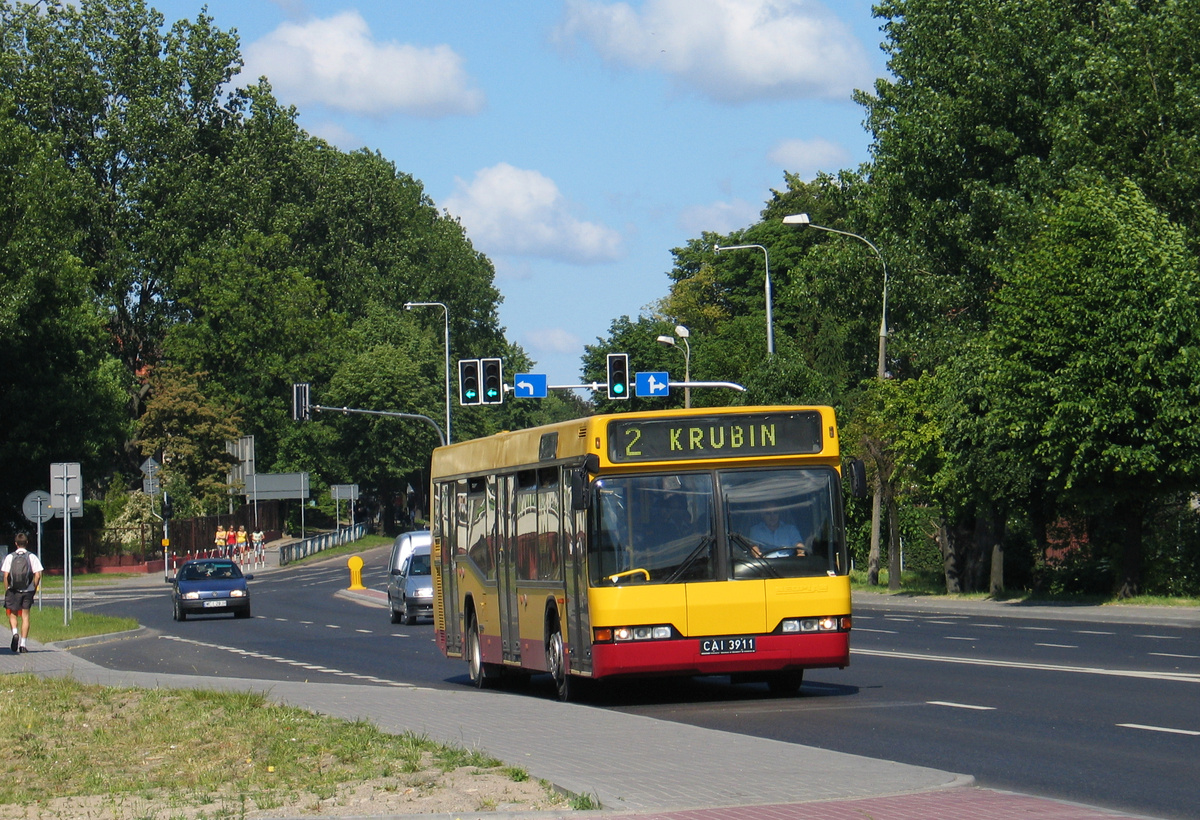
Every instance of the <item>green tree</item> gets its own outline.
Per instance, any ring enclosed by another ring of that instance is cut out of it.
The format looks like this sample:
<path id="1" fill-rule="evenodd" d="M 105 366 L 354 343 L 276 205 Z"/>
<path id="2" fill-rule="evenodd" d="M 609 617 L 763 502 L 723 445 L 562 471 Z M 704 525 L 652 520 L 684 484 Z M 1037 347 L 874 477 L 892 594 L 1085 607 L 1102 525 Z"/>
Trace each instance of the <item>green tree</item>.
<path id="1" fill-rule="evenodd" d="M 992 424 L 1006 432 L 1014 449 L 1045 473 L 1048 489 L 1088 518 L 1088 536 L 1120 562 L 1115 586 L 1121 596 L 1137 595 L 1141 587 L 1143 526 L 1156 500 L 1195 485 L 1200 469 L 1195 453 L 1200 449 L 1200 407 L 1195 398 L 1200 379 L 1200 279 L 1183 230 L 1154 209 L 1131 181 L 1113 187 L 1100 183 L 1065 193 L 1040 211 L 1043 226 L 1004 272 L 1003 286 L 995 297 L 995 320 L 990 339 L 994 360 L 989 378 Z"/>
<path id="2" fill-rule="evenodd" d="M 100 476 L 117 455 L 126 431 L 126 392 L 129 381 L 116 359 L 109 355 L 103 317 L 94 297 L 89 272 L 74 252 L 76 187 L 64 163 L 54 156 L 51 145 L 15 117 L 12 97 L 0 91 L 0 358 L 5 364 L 0 370 L 0 456 L 5 466 L 0 473 L 0 526 L 27 527 L 19 513 L 21 500 L 29 491 L 47 487 L 51 462 L 80 462 L 86 479 Z"/>
<path id="3" fill-rule="evenodd" d="M 150 390 L 145 412 L 138 422 L 138 442 L 143 456 L 156 456 L 162 464 L 161 475 L 182 515 L 191 508 L 210 513 L 219 511 L 228 501 L 227 473 L 236 463 L 236 457 L 227 451 L 226 443 L 239 437 L 239 413 L 205 394 L 206 374 L 189 372 L 178 366 L 166 364 L 155 368 L 150 378 Z"/>

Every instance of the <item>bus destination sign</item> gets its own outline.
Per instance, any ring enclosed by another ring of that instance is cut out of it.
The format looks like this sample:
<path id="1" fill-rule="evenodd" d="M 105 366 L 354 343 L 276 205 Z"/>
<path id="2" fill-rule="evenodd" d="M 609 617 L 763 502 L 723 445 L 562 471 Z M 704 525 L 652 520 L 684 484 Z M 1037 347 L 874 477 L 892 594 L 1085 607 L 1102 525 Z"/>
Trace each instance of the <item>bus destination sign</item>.
<path id="1" fill-rule="evenodd" d="M 614 463 L 808 454 L 818 453 L 822 450 L 821 417 L 815 410 L 789 413 L 766 413 L 739 415 L 717 415 L 705 417 L 614 420 L 608 423 L 609 459 Z"/>

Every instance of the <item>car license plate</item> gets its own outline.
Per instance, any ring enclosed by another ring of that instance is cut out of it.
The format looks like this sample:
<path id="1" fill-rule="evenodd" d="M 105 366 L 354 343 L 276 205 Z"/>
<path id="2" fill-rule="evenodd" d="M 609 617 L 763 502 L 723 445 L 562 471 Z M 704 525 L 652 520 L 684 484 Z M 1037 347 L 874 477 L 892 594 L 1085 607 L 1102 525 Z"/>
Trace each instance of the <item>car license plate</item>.
<path id="1" fill-rule="evenodd" d="M 227 603 L 225 600 L 221 599 L 222 600 L 210 600 L 204 601 L 203 606 L 206 608 L 210 608 L 225 607 Z"/>
<path id="2" fill-rule="evenodd" d="M 738 654 L 756 652 L 756 638 L 752 637 L 733 637 L 705 638 L 700 640 L 700 654 L 705 655 Z"/>

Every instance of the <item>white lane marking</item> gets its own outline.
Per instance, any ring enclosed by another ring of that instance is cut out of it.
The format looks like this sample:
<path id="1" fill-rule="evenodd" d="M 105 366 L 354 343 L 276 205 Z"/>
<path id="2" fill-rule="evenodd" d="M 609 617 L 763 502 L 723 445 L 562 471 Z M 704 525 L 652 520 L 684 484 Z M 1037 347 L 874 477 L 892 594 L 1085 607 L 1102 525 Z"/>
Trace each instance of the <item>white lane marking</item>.
<path id="1" fill-rule="evenodd" d="M 892 620 L 897 621 L 910 622 L 915 619 L 908 617 L 895 616 L 889 615 L 884 616 L 885 620 Z"/>
<path id="2" fill-rule="evenodd" d="M 1154 635 L 1144 634 L 1142 635 L 1135 635 L 1134 637 L 1147 639 L 1164 640 L 1177 640 L 1181 638 L 1179 636 Z"/>
<path id="3" fill-rule="evenodd" d="M 1200 683 L 1200 673 L 1159 672 L 1135 670 L 1112 669 L 1051 664 L 1007 661 L 875 650 L 852 648 L 851 653 L 867 656 L 981 666 L 1044 671 L 1076 673 L 1108 676 L 1196 683 Z"/>
<path id="4" fill-rule="evenodd" d="M 356 629 L 355 631 L 359 633 L 366 634 L 373 634 L 373 630 L 363 629 Z"/>
<path id="5" fill-rule="evenodd" d="M 340 629 L 341 627 L 340 625 L 334 624 L 325 624 L 326 628 L 335 629 Z"/>
<path id="6" fill-rule="evenodd" d="M 994 624 L 972 623 L 970 626 L 977 628 L 999 629 L 1003 629 L 1005 625 L 998 624 Z"/>
<path id="7" fill-rule="evenodd" d="M 382 679 L 375 676 L 358 674 L 311 664 L 233 647 L 229 647 L 170 635 L 158 635 L 161 638 L 208 648 L 216 649 L 247 657 L 279 663 L 307 670 L 325 673 L 400 688 L 414 688 L 412 684 Z"/>
<path id="8" fill-rule="evenodd" d="M 1086 630 L 1076 630 L 1075 634 L 1110 636 L 1117 634 L 1114 632 L 1108 631 Z"/>
<path id="9" fill-rule="evenodd" d="M 1127 723 L 1115 724 L 1120 727 L 1167 733 L 1187 735 L 1190 736 L 1200 736 L 1200 731 L 1138 724 Z"/>
<path id="10" fill-rule="evenodd" d="M 931 624 L 942 625 L 954 625 L 956 626 L 962 623 L 959 621 L 933 620 L 927 622 Z"/>
<path id="11" fill-rule="evenodd" d="M 1200 655 L 1166 653 L 1152 652 L 1148 655 L 1154 656 L 1184 659 L 1200 659 Z"/>
<path id="12" fill-rule="evenodd" d="M 894 630 L 877 629 L 854 626 L 854 632 L 864 632 L 895 635 L 900 633 Z"/>
<path id="13" fill-rule="evenodd" d="M 1046 643 L 1036 642 L 1034 646 L 1038 646 L 1050 648 L 1065 648 L 1076 649 L 1079 647 L 1076 645 L 1070 645 L 1050 643 Z"/>
<path id="14" fill-rule="evenodd" d="M 976 637 L 971 637 L 949 636 L 944 637 L 945 640 L 968 641 L 973 641 L 980 640 Z"/>
<path id="15" fill-rule="evenodd" d="M 941 701 L 928 701 L 928 705 L 942 706 L 947 707 L 981 711 L 991 711 L 997 709 L 995 707 L 984 706 Z"/>
<path id="16" fill-rule="evenodd" d="M 1027 631 L 1057 631 L 1053 628 L 1043 627 L 1026 626 L 1018 627 L 1018 628 Z"/>

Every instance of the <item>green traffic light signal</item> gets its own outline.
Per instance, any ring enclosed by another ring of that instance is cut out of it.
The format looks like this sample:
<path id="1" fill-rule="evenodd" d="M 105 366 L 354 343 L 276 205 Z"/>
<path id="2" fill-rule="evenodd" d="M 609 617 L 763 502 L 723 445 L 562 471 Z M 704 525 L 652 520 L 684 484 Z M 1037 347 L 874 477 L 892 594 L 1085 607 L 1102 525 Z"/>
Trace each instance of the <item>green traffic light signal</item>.
<path id="1" fill-rule="evenodd" d="M 609 353 L 607 357 L 607 388 L 609 400 L 627 400 L 629 396 L 628 363 L 628 354 L 622 353 Z"/>
<path id="2" fill-rule="evenodd" d="M 482 404 L 499 404 L 503 402 L 503 384 L 502 361 L 498 358 L 480 359 L 483 387 Z"/>
<path id="3" fill-rule="evenodd" d="M 480 376 L 480 363 L 478 359 L 459 360 L 460 380 L 460 405 L 476 405 L 481 403 L 479 386 Z"/>

